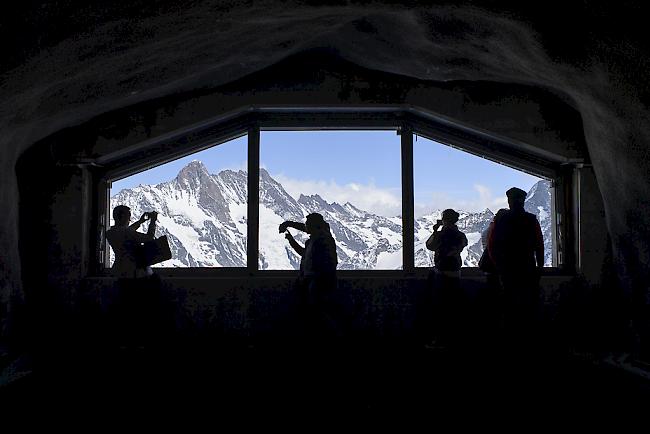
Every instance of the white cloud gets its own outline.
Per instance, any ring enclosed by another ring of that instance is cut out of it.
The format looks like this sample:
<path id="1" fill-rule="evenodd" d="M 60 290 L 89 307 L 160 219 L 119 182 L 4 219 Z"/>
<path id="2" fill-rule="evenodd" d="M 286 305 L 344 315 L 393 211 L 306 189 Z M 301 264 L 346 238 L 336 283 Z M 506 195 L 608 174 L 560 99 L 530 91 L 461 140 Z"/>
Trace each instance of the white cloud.
<path id="1" fill-rule="evenodd" d="M 448 208 L 452 208 L 459 211 L 466 211 L 473 212 L 482 211 L 488 208 L 494 212 L 501 208 L 507 208 L 507 199 L 504 192 L 495 196 L 489 187 L 479 184 L 474 184 L 473 188 L 476 193 L 468 198 L 462 199 L 451 197 L 445 192 L 434 192 L 430 194 L 429 200 L 424 203 L 415 203 L 415 213 L 416 217 L 420 216 L 435 210 L 440 210 Z"/>
<path id="2" fill-rule="evenodd" d="M 339 184 L 332 180 L 328 181 L 298 180 L 282 174 L 271 175 L 280 183 L 289 194 L 297 200 L 300 195 L 318 194 L 329 202 L 337 202 L 342 205 L 349 202 L 360 209 L 380 215 L 390 217 L 402 214 L 401 203 L 401 190 L 380 188 L 372 182 L 368 184 L 351 183 L 343 185 Z M 476 183 L 473 187 L 474 192 L 471 196 L 461 199 L 452 197 L 446 192 L 432 192 L 426 202 L 416 202 L 414 211 L 416 218 L 436 210 L 451 208 L 461 211 L 478 212 L 488 208 L 494 212 L 501 208 L 507 208 L 507 199 L 504 192 L 495 195 L 488 186 Z"/>
<path id="3" fill-rule="evenodd" d="M 397 189 L 378 188 L 373 182 L 366 184 L 352 183 L 341 185 L 332 180 L 328 181 L 297 180 L 281 174 L 277 175 L 272 174 L 273 178 L 280 183 L 289 194 L 296 199 L 302 194 L 306 195 L 317 194 L 329 202 L 336 202 L 342 205 L 348 202 L 360 209 L 380 215 L 389 217 L 401 215 L 401 191 Z"/>

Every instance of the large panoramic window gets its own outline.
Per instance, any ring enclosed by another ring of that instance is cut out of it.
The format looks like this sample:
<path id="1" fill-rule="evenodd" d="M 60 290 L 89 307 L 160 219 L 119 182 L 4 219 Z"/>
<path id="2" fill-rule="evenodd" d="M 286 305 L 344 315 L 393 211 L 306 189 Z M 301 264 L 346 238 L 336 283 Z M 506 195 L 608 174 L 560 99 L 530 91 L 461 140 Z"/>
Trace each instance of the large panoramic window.
<path id="1" fill-rule="evenodd" d="M 560 160 L 529 153 L 524 147 L 465 131 L 462 135 L 438 126 L 433 120 L 398 111 L 373 113 L 372 117 L 359 117 L 357 113 L 312 111 L 298 120 L 291 109 L 288 117 L 274 111 L 230 120 L 222 126 L 204 125 L 180 141 L 176 136 L 113 156 L 109 163 L 98 161 L 105 169 L 102 181 L 108 182 L 110 200 L 100 199 L 97 241 L 93 241 L 100 270 L 113 265 L 115 255 L 106 242 L 104 221 L 114 225 L 110 210 L 119 204 L 131 207 L 131 222 L 137 221 L 144 212 L 157 211 L 159 215 L 156 236 L 167 235 L 173 256 L 155 267 L 216 269 L 245 268 L 247 272 L 300 269 L 301 256 L 278 229 L 283 221 L 305 222 L 310 213 L 321 213 L 336 244 L 338 270 L 408 270 L 433 267 L 434 254 L 424 246 L 443 210 L 451 207 L 460 214 L 458 228 L 467 235 L 469 245 L 461 252 L 462 267 L 476 267 L 486 246 L 486 231 L 499 209 L 508 207 L 505 192 L 515 186 L 528 192 L 524 208 L 538 218 L 544 239 L 545 267 L 572 267 L 572 255 L 566 256 L 567 235 L 572 236 L 565 215 L 567 185 L 572 182 L 561 169 Z M 310 235 L 291 227 L 287 231 L 304 247 Z M 159 159 L 145 167 L 145 161 L 153 156 Z M 152 167 L 166 155 L 169 162 Z M 148 222 L 143 223 L 138 231 L 147 232 Z M 439 142 L 429 138 L 440 134 Z"/>
<path id="2" fill-rule="evenodd" d="M 553 189 L 550 181 L 511 168 L 425 138 L 416 136 L 413 143 L 414 161 L 414 191 L 415 267 L 433 267 L 433 252 L 426 249 L 425 243 L 432 232 L 432 227 L 440 217 L 443 210 L 449 208 L 455 209 L 460 215 L 457 226 L 468 238 L 468 245 L 461 254 L 464 267 L 476 267 L 485 247 L 486 230 L 499 209 L 508 207 L 505 191 L 512 187 L 518 187 L 528 192 L 525 205 L 526 210 L 536 215 L 540 223 L 544 239 L 545 251 L 545 267 L 553 266 L 555 244 L 553 234 Z"/>
<path id="3" fill-rule="evenodd" d="M 284 235 L 278 232 L 278 225 L 286 220 L 304 222 L 307 215 L 314 212 L 320 213 L 329 225 L 337 246 L 338 270 L 396 270 L 402 268 L 401 141 L 395 130 L 381 131 L 262 131 L 260 139 L 259 254 L 259 270 L 298 270 L 301 257 L 291 248 Z M 308 235 L 296 230 L 288 229 L 299 243 L 303 246 Z"/>
<path id="4" fill-rule="evenodd" d="M 155 265 L 159 267 L 246 267 L 247 252 L 247 135 L 113 182 L 110 191 L 110 210 L 119 205 L 125 205 L 131 208 L 132 222 L 139 219 L 144 212 L 158 211 L 156 236 L 167 235 L 172 253 L 172 259 Z M 149 225 L 146 221 L 139 230 L 145 233 Z M 114 260 L 112 248 L 110 254 L 110 265 Z M 111 226 L 114 224 L 111 214 Z"/>

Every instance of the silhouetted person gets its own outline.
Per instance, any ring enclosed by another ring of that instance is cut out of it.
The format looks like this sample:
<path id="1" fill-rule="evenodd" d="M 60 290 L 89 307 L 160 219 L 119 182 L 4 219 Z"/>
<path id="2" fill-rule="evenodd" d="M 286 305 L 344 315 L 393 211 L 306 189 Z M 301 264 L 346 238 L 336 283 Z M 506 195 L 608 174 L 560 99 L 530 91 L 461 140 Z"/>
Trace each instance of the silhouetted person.
<path id="1" fill-rule="evenodd" d="M 286 221 L 279 226 L 279 232 L 284 233 L 291 246 L 301 257 L 299 278 L 297 284 L 301 306 L 300 310 L 303 324 L 310 338 L 330 338 L 334 332 L 333 328 L 339 327 L 335 313 L 338 309 L 333 299 L 337 284 L 336 267 L 338 262 L 335 242 L 330 232 L 329 224 L 325 222 L 321 214 L 313 213 L 307 216 L 305 223 Z M 299 244 L 287 230 L 288 226 L 309 234 L 309 238 L 306 242 L 304 247 Z"/>
<path id="2" fill-rule="evenodd" d="M 481 291 L 482 295 L 479 299 L 479 314 L 486 322 L 482 328 L 483 336 L 487 336 L 486 333 L 494 333 L 499 326 L 502 319 L 501 315 L 502 303 L 500 278 L 496 266 L 493 262 L 489 254 L 488 242 L 490 234 L 494 227 L 494 222 L 507 210 L 501 209 L 497 213 L 486 229 L 481 234 L 481 240 L 483 251 L 478 266 L 486 275 L 486 286 L 484 291 Z"/>
<path id="3" fill-rule="evenodd" d="M 139 220 L 130 225 L 131 211 L 129 207 L 122 205 L 117 205 L 113 211 L 113 216 L 115 223 L 106 233 L 106 237 L 114 252 L 115 256 L 115 260 L 110 273 L 116 277 L 129 278 L 145 277 L 151 275 L 153 270 L 148 266 L 138 266 L 137 261 L 138 251 L 138 247 L 143 243 L 154 239 L 157 219 L 157 212 L 144 213 Z M 150 221 L 147 233 L 138 232 L 137 230 L 148 218 Z"/>
<path id="4" fill-rule="evenodd" d="M 469 244 L 465 235 L 456 225 L 459 215 L 454 209 L 445 209 L 442 214 L 442 219 L 438 220 L 433 227 L 433 233 L 426 242 L 426 247 L 434 252 L 434 269 L 430 277 L 434 288 L 434 320 L 436 332 L 436 338 L 431 345 L 439 347 L 444 347 L 455 341 L 462 323 L 463 294 L 460 284 L 460 272 L 462 265 L 461 252 Z"/>
<path id="5" fill-rule="evenodd" d="M 117 290 L 117 296 L 114 312 L 116 316 L 119 338 L 122 345 L 131 346 L 141 346 L 158 331 L 160 310 L 160 282 L 157 276 L 152 272 L 151 267 L 138 264 L 139 250 L 143 242 L 154 240 L 157 216 L 156 212 L 144 213 L 139 220 L 130 225 L 131 211 L 129 207 L 122 205 L 114 207 L 113 214 L 115 224 L 106 233 L 106 237 L 115 254 L 115 260 L 110 273 L 118 279 L 116 284 Z M 148 218 L 150 221 L 147 234 L 136 231 Z"/>
<path id="6" fill-rule="evenodd" d="M 523 190 L 513 187 L 506 192 L 508 199 L 509 209 L 500 211 L 495 218 L 488 239 L 488 248 L 490 257 L 498 272 L 503 290 L 503 314 L 505 331 L 508 337 L 515 340 L 511 344 L 527 347 L 534 335 L 539 306 L 539 280 L 544 264 L 544 249 L 542 232 L 536 216 L 523 210 L 527 193 Z"/>

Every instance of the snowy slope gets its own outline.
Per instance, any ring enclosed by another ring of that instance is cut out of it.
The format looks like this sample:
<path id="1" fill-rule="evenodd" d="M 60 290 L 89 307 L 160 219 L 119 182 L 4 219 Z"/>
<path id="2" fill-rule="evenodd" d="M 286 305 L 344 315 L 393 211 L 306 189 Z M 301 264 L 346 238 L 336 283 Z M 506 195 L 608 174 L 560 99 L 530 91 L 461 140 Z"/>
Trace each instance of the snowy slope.
<path id="1" fill-rule="evenodd" d="M 167 234 L 174 258 L 158 265 L 164 267 L 244 267 L 246 263 L 247 201 L 247 172 L 224 170 L 217 174 L 210 174 L 202 162 L 195 160 L 182 169 L 174 179 L 155 185 L 145 185 L 123 190 L 111 198 L 111 209 L 119 203 L 131 207 L 133 219 L 137 219 L 143 212 L 154 210 L 159 212 L 157 236 Z M 402 230 L 400 218 L 379 216 L 359 209 L 350 203 L 341 204 L 328 202 L 318 195 L 304 195 L 294 198 L 264 169 L 260 169 L 260 218 L 259 269 L 299 269 L 300 258 L 290 247 L 282 234 L 278 234 L 278 225 L 285 220 L 304 221 L 305 216 L 312 212 L 320 212 L 329 224 L 336 243 L 340 269 L 400 269 L 402 262 Z M 488 226 L 494 214 L 488 209 L 478 213 L 460 212 L 459 229 L 467 234 L 469 245 L 461 254 L 465 266 L 476 266 L 483 250 L 481 234 Z M 547 246 L 547 264 L 550 265 L 551 196 L 548 181 L 540 181 L 529 192 L 525 208 L 539 217 Z M 415 266 L 430 267 L 433 263 L 433 254 L 424 247 L 424 243 L 431 233 L 433 224 L 440 216 L 440 210 L 415 220 Z M 303 233 L 289 229 L 301 244 L 306 239 Z M 146 231 L 146 222 L 140 230 Z"/>

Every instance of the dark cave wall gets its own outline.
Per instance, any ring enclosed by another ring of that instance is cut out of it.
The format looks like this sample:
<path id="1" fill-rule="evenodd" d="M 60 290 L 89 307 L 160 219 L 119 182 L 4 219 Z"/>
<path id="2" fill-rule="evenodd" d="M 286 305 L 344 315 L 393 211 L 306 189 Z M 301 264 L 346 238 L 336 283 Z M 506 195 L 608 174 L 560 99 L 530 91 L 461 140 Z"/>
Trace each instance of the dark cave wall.
<path id="1" fill-rule="evenodd" d="M 88 250 L 91 244 L 88 239 L 92 200 L 90 200 L 90 178 L 87 170 L 72 166 L 61 166 L 40 152 L 38 158 L 24 158 L 17 168 L 21 198 L 18 209 L 21 215 L 19 228 L 22 279 L 24 286 L 24 302 L 18 320 L 17 335 L 21 337 L 55 336 L 75 309 L 82 277 L 88 274 L 90 255 Z"/>
<path id="2" fill-rule="evenodd" d="M 32 11 L 25 5 L 31 16 L 41 17 L 24 28 L 38 33 L 13 46 L 0 81 L 0 197 L 3 203 L 16 204 L 21 198 L 15 173 L 18 157 L 44 137 L 116 109 L 178 93 L 214 89 L 272 65 L 290 55 L 315 48 L 328 48 L 352 63 L 371 69 L 423 80 L 512 83 L 547 90 L 569 102 L 580 114 L 589 155 L 604 203 L 606 222 L 617 272 L 627 290 L 642 293 L 648 290 L 650 255 L 647 241 L 650 237 L 648 219 L 650 207 L 648 112 L 647 46 L 644 42 L 643 11 L 633 4 L 583 4 L 556 11 L 543 5 L 513 5 L 508 2 L 485 2 L 485 9 L 465 5 L 389 6 L 378 4 L 317 7 L 277 5 L 272 2 L 249 5 L 223 5 L 207 1 L 197 2 L 180 11 L 173 8 L 143 8 L 135 21 L 125 8 L 106 5 L 101 13 L 55 13 L 48 9 Z M 20 213 L 11 206 L 0 218 L 0 301 L 3 307 L 2 327 L 6 333 L 8 314 L 30 290 L 23 286 L 19 240 Z M 47 22 L 52 16 L 59 25 L 34 27 L 32 23 Z M 367 100 L 364 91 L 359 91 L 349 99 Z M 192 117 L 191 110 L 178 120 L 178 127 Z M 68 2 L 62 9 L 76 11 L 75 2 Z M 506 98 L 498 106 L 507 107 L 514 98 Z M 450 91 L 448 102 L 460 99 Z M 528 132 L 522 140 L 535 143 Z M 507 129 L 508 119 L 503 120 L 500 128 Z M 20 25 L 13 38 L 21 35 Z"/>
<path id="3" fill-rule="evenodd" d="M 361 106 L 401 105 L 424 109 L 463 125 L 495 134 L 503 138 L 527 144 L 532 148 L 567 159 L 589 159 L 584 140 L 580 114 L 557 95 L 536 87 L 487 81 L 483 82 L 455 81 L 448 83 L 416 80 L 406 77 L 369 70 L 343 60 L 328 50 L 313 50 L 287 59 L 269 68 L 218 88 L 200 92 L 190 92 L 152 101 L 102 115 L 57 140 L 55 146 L 63 155 L 70 154 L 85 158 L 97 158 L 140 142 L 248 107 Z"/>

